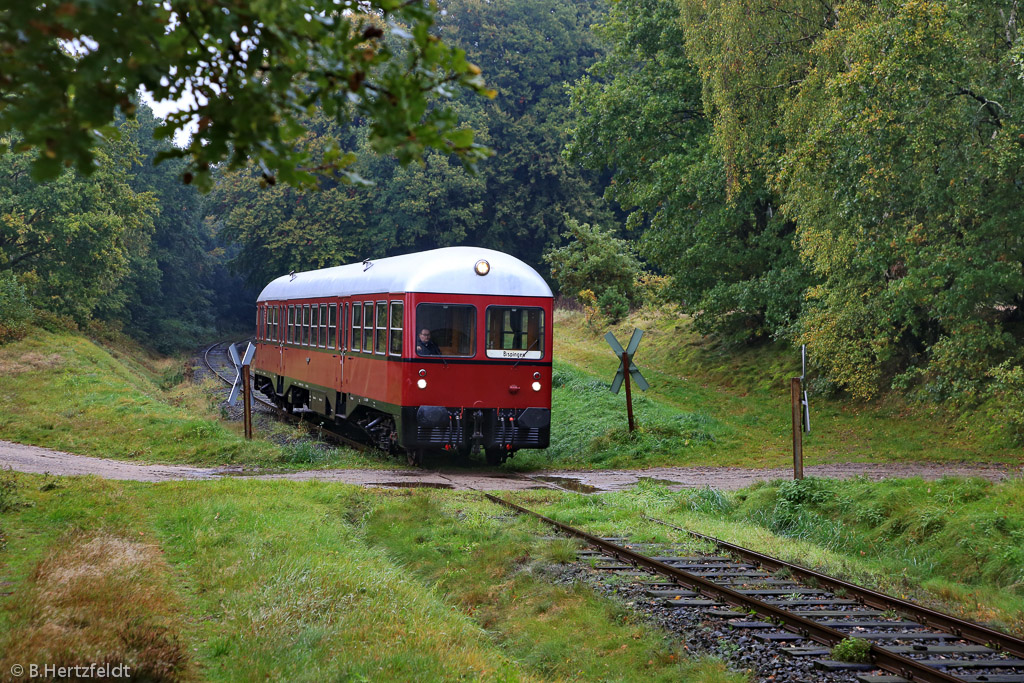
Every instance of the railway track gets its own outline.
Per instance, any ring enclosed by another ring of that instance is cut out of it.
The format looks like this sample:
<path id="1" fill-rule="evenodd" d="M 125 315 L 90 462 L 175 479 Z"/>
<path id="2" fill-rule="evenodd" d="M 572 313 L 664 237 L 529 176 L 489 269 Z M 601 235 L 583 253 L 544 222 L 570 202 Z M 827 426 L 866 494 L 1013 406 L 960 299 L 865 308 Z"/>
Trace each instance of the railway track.
<path id="1" fill-rule="evenodd" d="M 613 539 L 601 538 L 486 493 L 489 500 L 540 520 L 593 546 L 583 557 L 610 557 L 612 562 L 594 562 L 597 570 L 635 575 L 642 597 L 669 610 L 695 610 L 708 619 L 724 623 L 729 631 L 746 634 L 743 639 L 776 645 L 780 655 L 812 663 L 821 680 L 855 680 L 866 683 L 941 682 L 975 682 L 1024 683 L 1024 640 L 889 596 L 657 520 L 715 548 L 716 555 L 677 553 L 672 547 L 648 547 Z M 864 663 L 835 662 L 831 657 L 831 648 L 851 638 L 858 638 L 870 662 Z"/>
<path id="2" fill-rule="evenodd" d="M 203 361 L 208 370 L 228 386 L 233 386 L 235 370 L 227 348 L 234 342 L 226 341 L 220 341 L 206 348 L 203 354 Z M 271 402 L 261 397 L 254 390 L 250 392 L 255 403 L 278 413 L 278 407 Z"/>
<path id="3" fill-rule="evenodd" d="M 208 347 L 203 354 L 203 361 L 208 370 L 213 373 L 216 377 L 229 386 L 233 386 L 235 370 L 227 348 L 234 342 L 222 341 Z M 313 416 L 317 414 L 307 410 L 297 410 L 293 413 L 286 412 L 272 402 L 264 398 L 250 386 L 250 393 L 255 404 L 280 419 L 297 423 L 303 421 L 312 424 L 311 420 L 306 416 Z M 360 451 L 370 451 L 376 449 L 349 436 L 320 423 L 316 423 L 315 427 L 319 433 L 326 435 L 335 441 Z"/>

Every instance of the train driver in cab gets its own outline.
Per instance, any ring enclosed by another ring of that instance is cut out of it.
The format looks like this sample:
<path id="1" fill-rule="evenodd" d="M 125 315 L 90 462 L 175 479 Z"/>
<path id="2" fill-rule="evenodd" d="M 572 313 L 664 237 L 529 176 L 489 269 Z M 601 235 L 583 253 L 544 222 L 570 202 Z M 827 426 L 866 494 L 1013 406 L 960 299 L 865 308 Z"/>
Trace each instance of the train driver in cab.
<path id="1" fill-rule="evenodd" d="M 442 355 L 439 347 L 431 339 L 431 334 L 430 329 L 422 328 L 419 333 L 416 345 L 416 353 L 421 356 Z"/>

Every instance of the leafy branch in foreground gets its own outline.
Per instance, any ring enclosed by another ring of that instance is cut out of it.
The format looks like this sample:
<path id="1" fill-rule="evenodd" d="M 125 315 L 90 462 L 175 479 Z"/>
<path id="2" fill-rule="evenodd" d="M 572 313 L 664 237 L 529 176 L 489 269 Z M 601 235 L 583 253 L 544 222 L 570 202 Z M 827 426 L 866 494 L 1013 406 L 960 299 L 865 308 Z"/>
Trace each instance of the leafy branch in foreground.
<path id="1" fill-rule="evenodd" d="M 10 3 L 0 13 L 0 136 L 17 129 L 23 136 L 22 150 L 37 149 L 32 175 L 39 180 L 56 178 L 62 167 L 73 165 L 86 174 L 94 170 L 97 143 L 117 132 L 113 125 L 119 112 L 131 116 L 135 109 L 133 98 L 141 86 L 157 100 L 195 100 L 191 106 L 169 116 L 156 135 L 166 139 L 195 121 L 199 129 L 185 149 L 170 149 L 157 158 L 186 157 L 191 161 L 183 179 L 208 189 L 212 165 L 227 161 L 232 169 L 255 162 L 267 181 L 311 186 L 319 175 L 345 174 L 354 156 L 338 146 L 315 158 L 301 142 L 304 118 L 316 107 L 341 125 L 366 120 L 370 126 L 370 143 L 378 151 L 392 153 L 404 164 L 419 159 L 430 146 L 458 156 L 470 167 L 489 151 L 473 142 L 473 130 L 461 128 L 451 108 L 431 105 L 438 98 L 452 98 L 460 87 L 494 97 L 462 50 L 451 48 L 432 34 L 436 4 L 385 0 L 355 3 L 349 0 L 275 0 L 256 4 L 235 0 L 173 0 L 166 2 L 113 3 L 75 0 L 58 3 Z"/>

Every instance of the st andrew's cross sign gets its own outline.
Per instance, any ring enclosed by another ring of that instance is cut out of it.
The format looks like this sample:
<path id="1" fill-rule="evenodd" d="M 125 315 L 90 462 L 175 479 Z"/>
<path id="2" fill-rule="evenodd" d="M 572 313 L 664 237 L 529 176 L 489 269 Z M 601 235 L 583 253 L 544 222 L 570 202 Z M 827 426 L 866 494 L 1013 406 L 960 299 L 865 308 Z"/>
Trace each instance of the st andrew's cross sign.
<path id="1" fill-rule="evenodd" d="M 250 342 L 241 360 L 233 343 L 229 347 L 229 353 L 237 374 L 227 404 L 233 406 L 240 390 L 243 394 L 243 420 L 245 439 L 252 439 L 250 379 L 250 366 L 256 347 Z"/>
<path id="2" fill-rule="evenodd" d="M 646 391 L 650 386 L 632 361 L 643 334 L 643 330 L 635 329 L 625 350 L 611 331 L 606 334 L 605 339 L 615 354 L 621 360 L 610 390 L 617 395 L 620 388 L 625 382 L 626 392 L 628 421 L 630 433 L 635 429 L 631 399 L 631 379 L 641 390 Z"/>

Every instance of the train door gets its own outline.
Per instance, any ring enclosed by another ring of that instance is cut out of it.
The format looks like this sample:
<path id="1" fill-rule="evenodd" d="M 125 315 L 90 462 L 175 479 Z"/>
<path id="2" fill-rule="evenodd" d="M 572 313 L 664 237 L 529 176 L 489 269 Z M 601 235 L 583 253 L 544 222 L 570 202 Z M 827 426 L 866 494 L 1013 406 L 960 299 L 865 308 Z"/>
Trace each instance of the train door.
<path id="1" fill-rule="evenodd" d="M 287 312 L 286 327 L 284 338 L 284 342 L 289 345 L 294 344 L 295 324 L 295 308 L 294 304 L 289 304 L 286 308 Z M 280 375 L 283 375 L 287 364 L 282 352 L 281 369 Z"/>
<path id="2" fill-rule="evenodd" d="M 278 349 L 277 358 L 277 366 L 274 373 L 279 376 L 283 374 L 284 364 L 284 357 L 283 359 L 285 340 L 285 315 L 286 307 L 282 305 L 275 306 L 275 335 Z"/>
<path id="3" fill-rule="evenodd" d="M 345 357 L 348 350 L 348 337 L 347 322 L 349 314 L 349 303 L 339 303 L 339 326 L 340 366 L 340 372 L 339 385 L 344 393 L 345 371 Z"/>
<path id="4" fill-rule="evenodd" d="M 332 301 L 326 304 L 327 310 L 327 348 L 332 357 L 336 356 L 340 359 L 339 341 L 337 333 L 338 304 Z M 331 387 L 340 387 L 341 368 L 339 360 L 339 364 L 334 364 L 331 370 Z"/>

